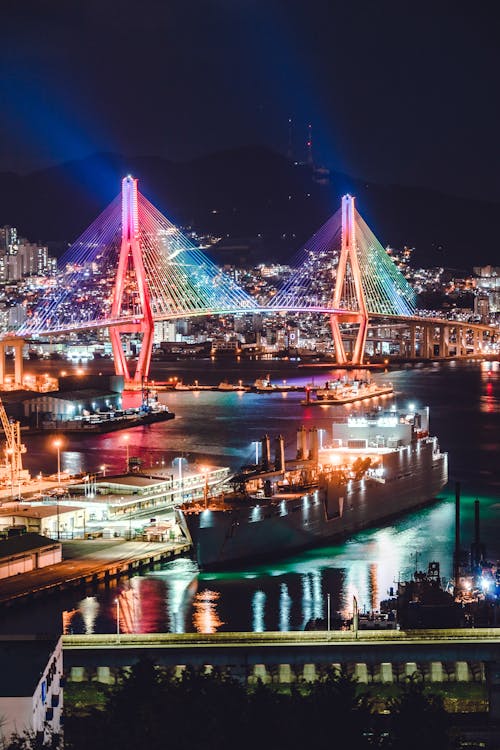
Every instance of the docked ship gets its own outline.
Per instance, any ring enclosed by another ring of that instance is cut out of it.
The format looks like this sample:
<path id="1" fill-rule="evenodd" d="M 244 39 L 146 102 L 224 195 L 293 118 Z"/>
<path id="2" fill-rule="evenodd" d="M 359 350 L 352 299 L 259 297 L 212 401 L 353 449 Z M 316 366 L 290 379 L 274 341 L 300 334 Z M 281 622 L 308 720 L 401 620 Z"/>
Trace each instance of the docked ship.
<path id="1" fill-rule="evenodd" d="M 361 400 L 369 399 L 384 396 L 390 396 L 394 395 L 394 390 L 391 383 L 379 385 L 370 380 L 364 380 L 356 379 L 352 380 L 342 379 L 326 381 L 324 388 L 318 388 L 315 393 L 315 398 L 311 398 L 311 389 L 306 390 L 306 399 L 301 403 L 309 405 L 315 404 L 322 405 L 339 405 L 351 403 Z"/>
<path id="2" fill-rule="evenodd" d="M 286 461 L 283 436 L 277 437 L 274 461 L 271 456 L 271 442 L 269 436 L 262 438 L 262 460 L 259 466 L 246 467 L 232 479 L 232 490 L 217 497 L 204 497 L 203 501 L 184 503 L 176 508 L 176 519 L 186 537 L 192 542 L 194 554 L 201 569 L 219 569 L 284 555 L 348 535 L 428 503 L 438 496 L 448 479 L 447 454 L 441 451 L 437 439 L 429 434 L 429 411 L 427 407 L 419 412 L 399 413 L 381 410 L 362 416 L 348 416 L 333 423 L 331 442 L 320 449 L 319 430 L 302 427 L 297 432 L 297 448 L 295 458 Z"/>

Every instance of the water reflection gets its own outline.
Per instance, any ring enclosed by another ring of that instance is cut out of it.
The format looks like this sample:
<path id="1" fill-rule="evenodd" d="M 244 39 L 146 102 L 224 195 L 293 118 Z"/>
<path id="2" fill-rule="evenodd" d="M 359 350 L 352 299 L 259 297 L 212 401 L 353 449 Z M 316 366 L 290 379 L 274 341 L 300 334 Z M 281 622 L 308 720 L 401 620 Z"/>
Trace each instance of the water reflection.
<path id="1" fill-rule="evenodd" d="M 325 619 L 327 598 L 330 594 L 332 619 L 338 611 L 345 618 L 351 618 L 354 596 L 361 610 L 377 609 L 397 580 L 409 578 L 416 567 L 425 569 L 430 561 L 437 560 L 441 565 L 441 575 L 446 579 L 451 575 L 454 517 L 454 498 L 450 496 L 434 506 L 409 515 L 394 524 L 381 529 L 365 531 L 338 545 L 312 550 L 269 565 L 253 566 L 245 570 L 200 575 L 193 561 L 186 559 L 173 560 L 161 570 L 104 587 L 92 596 L 64 600 L 63 628 L 66 633 L 115 632 L 117 611 L 115 600 L 119 600 L 120 630 L 129 633 L 167 632 L 192 632 L 290 630 L 302 630 L 309 620 Z M 500 505 L 498 499 L 481 497 L 482 535 L 489 556 L 494 560 L 498 555 Z M 465 548 L 472 540 L 474 496 L 463 496 L 461 532 Z M 16 616 L 17 632 L 32 632 L 31 617 L 22 618 L 20 613 L 6 612 L 1 626 L 4 632 L 15 632 L 8 619 Z M 60 623 L 55 599 L 50 599 L 45 611 L 49 624 L 40 619 L 39 627 L 51 632 L 50 622 Z"/>
<path id="2" fill-rule="evenodd" d="M 200 574 L 192 560 L 174 560 L 161 570 L 111 585 L 86 598 L 72 592 L 33 604 L 38 629 L 51 633 L 60 628 L 63 609 L 65 632 L 114 632 L 116 628 L 115 598 L 119 597 L 123 631 L 132 632 L 219 630 L 229 631 L 302 629 L 310 618 L 325 618 L 327 597 L 330 593 L 332 617 L 337 610 L 350 617 L 355 595 L 361 610 L 377 608 L 398 579 L 407 579 L 413 572 L 417 555 L 419 568 L 425 568 L 432 559 L 440 562 L 443 577 L 451 576 L 454 529 L 453 485 L 446 499 L 426 509 L 408 515 L 380 529 L 362 532 L 343 542 L 292 556 L 285 560 L 226 573 Z M 474 498 L 481 497 L 482 536 L 491 560 L 500 557 L 500 483 L 494 460 L 498 446 L 500 403 L 499 365 L 490 362 L 484 365 L 443 366 L 390 373 L 402 407 L 409 399 L 419 405 L 430 403 L 432 429 L 450 456 L 450 476 L 463 482 L 462 536 L 465 548 L 472 539 Z M 335 408 L 313 410 L 300 405 L 301 394 L 289 393 L 285 403 L 280 395 L 198 393 L 163 394 L 178 416 L 171 422 L 129 432 L 148 464 L 161 460 L 168 461 L 182 451 L 204 455 L 208 452 L 223 465 L 238 466 L 255 455 L 253 443 L 264 432 L 285 433 L 294 445 L 296 425 L 309 418 L 318 428 L 329 431 Z M 104 464 L 122 470 L 125 453 L 121 435 L 93 436 L 84 447 L 68 438 L 65 450 L 72 453 L 71 462 L 80 456 L 83 469 Z M 32 632 L 34 612 L 21 608 L 5 612 L 0 625 L 1 632 Z M 36 471 L 50 459 L 56 468 L 56 455 L 44 437 L 31 439 L 38 451 L 28 453 Z M 292 376 L 284 373 L 288 382 L 311 382 L 311 375 Z M 227 372 L 223 375 L 235 383 L 242 374 Z M 332 374 L 323 370 L 315 379 L 322 383 Z M 183 380 L 192 383 L 199 373 Z M 214 380 L 219 383 L 223 379 L 219 371 Z"/>
<path id="3" fill-rule="evenodd" d="M 265 617 L 264 619 L 265 611 L 266 595 L 263 590 L 258 590 L 253 594 L 252 601 L 252 613 L 253 617 L 252 622 L 252 632 L 265 632 Z"/>
<path id="4" fill-rule="evenodd" d="M 288 587 L 286 583 L 281 583 L 280 588 L 279 618 L 279 630 L 282 632 L 286 632 L 291 630 L 290 623 L 290 616 L 292 600 L 288 591 Z"/>
<path id="5" fill-rule="evenodd" d="M 195 595 L 193 603 L 193 624 L 196 631 L 200 633 L 215 633 L 224 623 L 220 618 L 217 609 L 217 604 L 220 597 L 220 592 L 205 589 Z"/>
<path id="6" fill-rule="evenodd" d="M 91 634 L 95 632 L 95 626 L 100 607 L 100 604 L 95 596 L 87 596 L 80 604 L 79 610 L 82 618 L 86 634 Z"/>

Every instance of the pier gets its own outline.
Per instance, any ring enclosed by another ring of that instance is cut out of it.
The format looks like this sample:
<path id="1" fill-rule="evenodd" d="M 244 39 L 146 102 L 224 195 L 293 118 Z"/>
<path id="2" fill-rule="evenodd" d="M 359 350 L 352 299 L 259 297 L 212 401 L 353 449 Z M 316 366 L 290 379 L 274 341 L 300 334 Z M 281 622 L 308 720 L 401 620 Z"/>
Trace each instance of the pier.
<path id="1" fill-rule="evenodd" d="M 62 592 L 78 588 L 95 586 L 123 576 L 129 576 L 164 562 L 189 553 L 190 545 L 186 543 L 125 542 L 121 541 L 101 543 L 97 541 L 78 542 L 73 555 L 69 556 L 67 545 L 63 545 L 64 562 L 26 573 L 21 576 L 14 576 L 2 580 L 0 596 L 0 606 L 10 606 L 31 601 L 55 593 Z"/>

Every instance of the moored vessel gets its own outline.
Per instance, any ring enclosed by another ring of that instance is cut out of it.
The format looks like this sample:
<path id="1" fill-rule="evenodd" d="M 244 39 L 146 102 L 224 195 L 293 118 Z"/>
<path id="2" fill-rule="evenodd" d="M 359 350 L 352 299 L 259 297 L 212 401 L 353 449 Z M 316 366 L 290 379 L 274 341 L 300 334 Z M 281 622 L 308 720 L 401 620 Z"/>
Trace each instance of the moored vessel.
<path id="1" fill-rule="evenodd" d="M 309 405 L 341 405 L 351 403 L 362 400 L 380 397 L 385 397 L 394 395 L 394 391 L 392 383 L 377 385 L 374 381 L 355 379 L 351 380 L 344 378 L 342 379 L 326 381 L 324 388 L 318 388 L 315 392 L 315 398 L 311 398 L 311 389 L 306 389 L 306 399 L 301 403 Z"/>
<path id="2" fill-rule="evenodd" d="M 262 438 L 262 460 L 259 466 L 248 467 L 232 479 L 232 491 L 198 502 L 184 503 L 176 509 L 177 522 L 191 543 L 200 569 L 225 568 L 243 562 L 282 556 L 301 549 L 319 545 L 337 537 L 342 537 L 422 505 L 435 499 L 448 480 L 447 455 L 440 450 L 437 438 L 429 435 L 429 409 L 402 413 L 378 411 L 363 416 L 347 417 L 333 422 L 331 442 L 320 448 L 318 429 L 298 429 L 296 457 L 286 460 L 283 436 L 277 437 L 275 456 L 271 460 L 271 444 L 269 436 Z"/>

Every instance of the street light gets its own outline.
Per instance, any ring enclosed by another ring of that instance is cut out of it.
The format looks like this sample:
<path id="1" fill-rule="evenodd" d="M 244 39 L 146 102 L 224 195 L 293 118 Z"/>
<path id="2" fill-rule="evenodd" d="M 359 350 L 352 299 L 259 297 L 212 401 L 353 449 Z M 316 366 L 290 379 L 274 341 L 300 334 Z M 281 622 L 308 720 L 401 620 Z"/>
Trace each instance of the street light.
<path id="1" fill-rule="evenodd" d="M 323 437 L 326 433 L 327 432 L 324 428 L 320 428 L 319 430 L 318 428 L 319 444 L 319 449 L 322 450 L 323 450 Z"/>
<path id="2" fill-rule="evenodd" d="M 259 451 L 260 441 L 253 441 L 252 444 L 255 445 L 255 465 L 258 466 L 259 462 Z"/>
<path id="3" fill-rule="evenodd" d="M 120 606 L 119 597 L 115 598 L 116 610 L 116 632 L 117 638 L 119 641 L 120 635 Z"/>
<path id="4" fill-rule="evenodd" d="M 177 457 L 173 459 L 172 464 L 174 467 L 177 462 L 178 472 L 178 484 L 181 501 L 183 501 L 183 489 L 184 491 L 183 482 L 183 464 L 188 462 L 184 457 Z"/>
<path id="5" fill-rule="evenodd" d="M 10 464 L 11 484 L 11 497 L 14 501 L 14 452 L 13 448 L 6 448 L 6 454 L 8 457 L 8 463 Z"/>
<path id="6" fill-rule="evenodd" d="M 100 469 L 104 478 L 106 475 L 106 465 L 104 464 L 100 466 Z"/>
<path id="7" fill-rule="evenodd" d="M 203 496 L 204 504 L 205 508 L 208 508 L 208 492 L 209 494 L 208 477 L 209 467 L 205 466 L 200 467 L 204 480 Z"/>
<path id="8" fill-rule="evenodd" d="M 58 482 L 59 486 L 61 482 L 61 471 L 60 456 L 60 452 L 62 444 L 62 440 L 60 439 L 56 439 L 53 443 L 54 446 L 57 450 L 57 466 Z"/>

